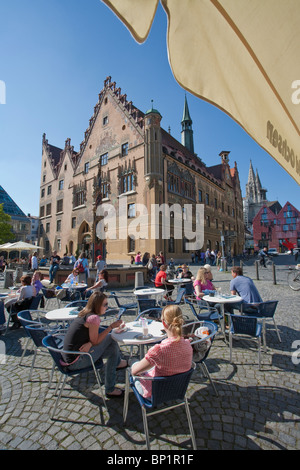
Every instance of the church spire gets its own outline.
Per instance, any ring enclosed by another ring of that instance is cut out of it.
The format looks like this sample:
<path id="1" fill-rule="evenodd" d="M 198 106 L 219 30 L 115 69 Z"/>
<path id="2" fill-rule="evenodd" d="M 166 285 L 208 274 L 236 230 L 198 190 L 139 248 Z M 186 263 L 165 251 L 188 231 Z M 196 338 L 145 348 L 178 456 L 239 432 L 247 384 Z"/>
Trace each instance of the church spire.
<path id="1" fill-rule="evenodd" d="M 181 123 L 182 130 L 181 133 L 181 143 L 192 153 L 194 153 L 193 130 L 192 129 L 192 120 L 190 116 L 187 100 L 186 96 L 185 94 L 185 99 L 184 106 L 183 115 Z"/>

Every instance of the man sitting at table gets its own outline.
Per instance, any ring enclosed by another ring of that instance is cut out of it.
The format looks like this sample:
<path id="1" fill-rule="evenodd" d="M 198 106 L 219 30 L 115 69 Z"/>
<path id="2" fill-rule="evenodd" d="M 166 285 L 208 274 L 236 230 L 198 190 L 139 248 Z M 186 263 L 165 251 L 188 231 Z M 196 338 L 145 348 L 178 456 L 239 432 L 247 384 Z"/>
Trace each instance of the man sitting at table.
<path id="1" fill-rule="evenodd" d="M 243 271 L 241 267 L 237 266 L 232 266 L 231 273 L 233 278 L 230 283 L 230 290 L 232 295 L 239 295 L 242 299 L 242 303 L 259 303 L 263 301 L 252 279 L 248 277 L 243 275 Z M 228 312 L 232 314 L 234 309 L 240 309 L 240 304 L 226 304 L 224 309 Z M 247 309 L 243 307 L 243 312 L 247 314 Z M 253 308 L 248 311 L 253 313 Z"/>
<path id="2" fill-rule="evenodd" d="M 187 265 L 185 264 L 183 264 L 182 267 L 182 271 L 179 273 L 178 278 L 181 279 L 189 279 L 194 280 L 194 278 L 193 274 L 189 270 Z"/>

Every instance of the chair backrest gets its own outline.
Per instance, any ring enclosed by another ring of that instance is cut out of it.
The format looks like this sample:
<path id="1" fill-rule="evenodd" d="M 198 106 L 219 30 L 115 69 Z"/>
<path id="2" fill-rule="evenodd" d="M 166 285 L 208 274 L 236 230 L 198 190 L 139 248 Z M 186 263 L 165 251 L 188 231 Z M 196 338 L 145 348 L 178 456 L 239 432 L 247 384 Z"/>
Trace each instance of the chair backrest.
<path id="1" fill-rule="evenodd" d="M 186 372 L 170 376 L 164 377 L 154 377 L 152 383 L 152 390 L 151 403 L 153 407 L 159 406 L 161 404 L 176 400 L 183 400 L 185 396 L 191 377 L 194 371 L 194 366 Z"/>
<path id="2" fill-rule="evenodd" d="M 177 293 L 177 298 L 176 296 L 175 304 L 180 304 L 186 292 L 185 288 L 180 288 Z"/>
<path id="3" fill-rule="evenodd" d="M 18 313 L 17 316 L 22 325 L 22 326 L 26 326 L 28 324 L 33 323 L 37 323 L 37 322 L 33 320 L 32 316 L 29 310 L 23 310 Z"/>
<path id="4" fill-rule="evenodd" d="M 38 309 L 40 302 L 43 296 L 43 294 L 39 294 L 34 297 L 33 297 L 29 308 L 30 310 L 34 310 Z"/>
<path id="5" fill-rule="evenodd" d="M 44 287 L 41 289 L 43 294 L 46 299 L 53 298 L 55 298 L 56 297 L 54 289 L 49 289 L 45 287 Z"/>
<path id="6" fill-rule="evenodd" d="M 161 319 L 161 315 L 162 309 L 161 307 L 155 307 L 148 309 L 141 312 L 138 315 L 135 319 L 135 320 L 139 320 L 140 318 L 141 317 L 153 319 Z"/>
<path id="7" fill-rule="evenodd" d="M 84 308 L 86 305 L 88 301 L 86 300 L 77 300 L 79 301 L 74 301 L 66 305 L 66 309 L 68 307 L 80 307 Z"/>
<path id="8" fill-rule="evenodd" d="M 43 338 L 47 336 L 48 333 L 45 331 L 44 327 L 43 327 L 39 325 L 35 325 L 31 324 L 33 325 L 27 325 L 26 324 L 25 329 L 27 333 L 29 337 L 30 336 L 34 343 L 36 347 L 42 347 L 43 345 L 43 341 L 42 343 Z"/>
<path id="9" fill-rule="evenodd" d="M 58 338 L 52 335 L 48 335 L 43 338 L 42 341 L 43 346 L 47 348 L 56 366 L 57 366 L 61 373 L 66 374 L 66 372 L 65 367 L 61 366 L 60 360 L 62 359 L 61 350 L 60 345 L 61 347 L 61 339 Z"/>
<path id="10" fill-rule="evenodd" d="M 186 300 L 186 304 L 189 305 L 190 308 L 195 318 L 198 319 L 197 314 L 195 308 L 195 306 L 190 301 Z"/>
<path id="11" fill-rule="evenodd" d="M 231 321 L 232 322 L 233 332 L 237 334 L 243 334 L 252 336 L 256 336 L 257 318 L 253 316 L 237 315 L 230 315 Z"/>
<path id="12" fill-rule="evenodd" d="M 137 299 L 138 305 L 138 311 L 141 312 L 142 312 L 149 309 L 157 306 L 156 300 L 154 299 Z"/>
<path id="13" fill-rule="evenodd" d="M 115 292 L 111 292 L 109 297 L 114 299 L 115 302 L 118 307 L 121 307 L 118 297 Z"/>
<path id="14" fill-rule="evenodd" d="M 101 319 L 105 319 L 109 317 L 117 317 L 117 319 L 120 319 L 125 312 L 125 309 L 123 308 L 108 308 L 105 313 L 105 315 L 103 315 L 102 314 Z"/>
<path id="15" fill-rule="evenodd" d="M 31 309 L 31 305 L 33 298 L 34 297 L 30 297 L 25 299 L 20 302 L 15 303 L 13 306 L 13 311 L 17 313 L 22 311 L 24 310 Z"/>
<path id="16" fill-rule="evenodd" d="M 209 335 L 205 336 L 204 338 L 200 338 L 196 337 L 192 340 L 191 344 L 194 350 L 193 355 L 193 360 L 198 363 L 205 361 L 208 356 L 214 340 L 215 336 L 218 331 L 218 327 L 215 323 L 208 321 L 197 321 L 195 322 L 190 322 L 183 325 L 183 332 L 184 336 L 189 336 L 189 334 L 193 334 L 198 328 L 203 327 L 207 328 L 209 331 Z"/>
<path id="17" fill-rule="evenodd" d="M 194 293 L 193 281 L 189 283 L 185 284 L 184 291 L 185 289 L 185 295 L 193 295 Z"/>
<path id="18" fill-rule="evenodd" d="M 267 302 L 263 302 L 258 305 L 258 312 L 259 316 L 264 317 L 273 317 L 275 313 L 275 311 L 277 307 L 278 301 L 265 301 Z"/>

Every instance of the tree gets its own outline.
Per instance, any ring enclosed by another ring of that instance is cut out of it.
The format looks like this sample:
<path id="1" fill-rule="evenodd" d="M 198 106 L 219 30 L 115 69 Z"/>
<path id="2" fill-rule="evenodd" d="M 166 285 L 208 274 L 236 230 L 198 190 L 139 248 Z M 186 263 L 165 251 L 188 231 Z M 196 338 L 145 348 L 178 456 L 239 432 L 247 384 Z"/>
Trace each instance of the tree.
<path id="1" fill-rule="evenodd" d="M 11 216 L 10 216 L 4 212 L 3 208 L 3 204 L 0 204 L 0 244 L 2 244 L 13 240 L 14 238 L 14 233 L 13 235 L 11 224 L 10 225 Z"/>

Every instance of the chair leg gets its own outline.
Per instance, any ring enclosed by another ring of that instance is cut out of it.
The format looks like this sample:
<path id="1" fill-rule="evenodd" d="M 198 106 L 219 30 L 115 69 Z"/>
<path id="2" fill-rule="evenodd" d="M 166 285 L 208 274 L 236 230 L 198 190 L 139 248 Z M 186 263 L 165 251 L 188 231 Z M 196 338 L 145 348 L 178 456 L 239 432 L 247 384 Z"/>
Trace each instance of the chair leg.
<path id="1" fill-rule="evenodd" d="M 108 411 L 106 402 L 105 398 L 101 385 L 101 379 L 99 373 L 99 371 L 93 366 L 93 367 L 95 375 L 99 388 L 102 400 L 103 400 L 106 410 Z"/>
<path id="2" fill-rule="evenodd" d="M 31 338 L 28 337 L 23 351 L 19 364 L 20 366 L 22 362 L 28 347 L 29 341 L 30 343 Z"/>
<path id="3" fill-rule="evenodd" d="M 48 386 L 48 388 L 50 388 L 53 380 L 54 372 L 55 368 L 55 364 L 53 361 L 53 364 L 51 372 L 49 381 Z"/>
<path id="4" fill-rule="evenodd" d="M 62 383 L 60 391 L 55 403 L 53 411 L 51 417 L 51 419 L 53 419 L 56 412 L 57 406 L 62 394 L 65 384 L 67 376 L 65 374 L 64 378 L 63 383 Z"/>
<path id="5" fill-rule="evenodd" d="M 258 341 L 258 357 L 259 371 L 261 368 L 261 339 L 259 336 Z"/>
<path id="6" fill-rule="evenodd" d="M 192 442 L 193 450 L 197 450 L 196 441 L 193 426 L 191 417 L 189 408 L 189 404 L 187 399 L 185 396 L 185 405 L 186 413 L 188 421 L 191 438 Z"/>
<path id="7" fill-rule="evenodd" d="M 142 413 L 144 429 L 145 436 L 147 449 L 150 450 L 150 443 L 148 427 L 147 416 L 146 410 L 144 406 L 142 406 Z"/>
<path id="8" fill-rule="evenodd" d="M 278 338 L 279 342 L 281 342 L 281 337 L 277 326 L 275 320 L 274 316 L 273 319 L 273 320 L 276 331 Z"/>
<path id="9" fill-rule="evenodd" d="M 129 401 L 129 388 L 130 390 L 129 383 L 129 375 L 127 371 L 126 372 L 126 376 L 125 391 L 123 409 L 123 421 L 125 424 L 127 417 Z"/>
<path id="10" fill-rule="evenodd" d="M 230 362 L 232 362 L 232 333 L 229 333 L 229 340 L 230 356 Z"/>
<path id="11" fill-rule="evenodd" d="M 29 375 L 28 380 L 29 381 L 31 381 L 32 373 L 34 367 L 37 354 L 37 349 L 35 346 L 34 355 L 32 361 L 32 362 Z"/>
<path id="12" fill-rule="evenodd" d="M 263 346 L 265 353 L 267 352 L 267 348 L 266 333 L 266 324 L 265 319 L 263 319 L 262 324 L 262 334 L 263 342 Z"/>
<path id="13" fill-rule="evenodd" d="M 218 395 L 219 397 L 218 391 L 217 391 L 213 381 L 211 377 L 208 369 L 205 363 L 204 362 L 200 364 L 201 367 L 205 376 L 209 379 L 210 383 L 212 386 L 217 397 Z"/>
<path id="14" fill-rule="evenodd" d="M 11 312 L 6 311 L 8 312 L 8 317 L 6 325 L 6 330 L 5 328 L 4 337 L 7 333 L 9 328 L 9 325 L 11 317 Z"/>

